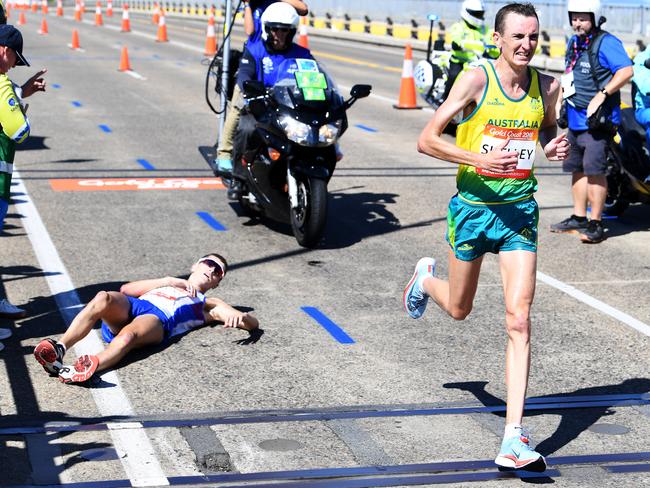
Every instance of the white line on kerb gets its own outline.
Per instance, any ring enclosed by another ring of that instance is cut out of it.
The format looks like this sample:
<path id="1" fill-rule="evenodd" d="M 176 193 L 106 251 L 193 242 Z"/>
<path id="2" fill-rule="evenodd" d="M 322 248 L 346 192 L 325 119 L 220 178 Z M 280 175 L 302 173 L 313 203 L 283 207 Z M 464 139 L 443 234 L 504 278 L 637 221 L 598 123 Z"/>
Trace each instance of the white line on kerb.
<path id="1" fill-rule="evenodd" d="M 590 306 L 600 311 L 650 337 L 650 326 L 611 306 L 579 290 L 574 287 L 549 276 L 537 270 L 537 278 L 541 281 L 565 293 Z"/>
<path id="2" fill-rule="evenodd" d="M 22 223 L 30 240 L 51 292 L 55 299 L 61 315 L 68 327 L 82 305 L 73 284 L 40 216 L 21 179 L 18 171 L 14 170 L 15 191 L 21 194 L 21 202 L 14 205 L 24 217 Z M 123 430 L 108 429 L 116 450 L 132 486 L 152 486 L 169 485 L 169 481 L 165 476 L 149 439 L 143 429 Z M 102 374 L 103 379 L 114 386 L 107 388 L 91 388 L 90 390 L 101 416 L 130 416 L 134 414 L 131 404 L 121 387 L 115 370 Z M 78 355 L 87 354 L 96 354 L 104 348 L 98 335 L 93 329 L 90 334 L 75 346 L 75 351 Z"/>

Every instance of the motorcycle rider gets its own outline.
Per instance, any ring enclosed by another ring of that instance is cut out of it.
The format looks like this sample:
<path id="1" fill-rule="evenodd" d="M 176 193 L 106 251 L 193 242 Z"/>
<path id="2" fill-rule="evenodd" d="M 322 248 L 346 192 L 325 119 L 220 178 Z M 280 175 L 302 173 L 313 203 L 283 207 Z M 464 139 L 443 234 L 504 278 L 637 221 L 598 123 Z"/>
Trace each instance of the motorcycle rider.
<path id="1" fill-rule="evenodd" d="M 462 72 L 465 65 L 484 57 L 491 59 L 496 59 L 500 53 L 498 48 L 493 45 L 493 29 L 485 27 L 485 6 L 483 0 L 463 0 L 460 13 L 462 20 L 450 26 L 451 48 L 451 54 L 448 79 L 443 99 L 446 99 L 456 78 Z"/>
<path id="2" fill-rule="evenodd" d="M 261 42 L 247 44 L 243 52 L 237 77 L 237 85 L 244 94 L 243 86 L 245 81 L 253 80 L 262 82 L 265 87 L 272 87 L 284 73 L 279 73 L 277 68 L 287 59 L 313 59 L 309 50 L 292 42 L 297 31 L 299 20 L 298 14 L 292 6 L 283 2 L 275 2 L 264 11 L 261 18 L 263 28 Z M 243 110 L 235 137 L 233 161 L 241 161 L 241 152 L 255 146 L 253 140 L 255 133 L 255 120 L 253 115 Z M 244 176 L 241 164 L 234 164 L 233 169 L 231 186 L 228 192 L 228 198 L 236 200 L 241 196 L 241 180 Z"/>
<path id="3" fill-rule="evenodd" d="M 243 103 L 243 99 L 239 87 L 235 86 L 229 108 L 224 124 L 223 133 L 220 135 L 216 161 L 218 172 L 228 174 L 232 172 L 232 152 L 233 140 L 238 124 Z M 244 29 L 247 36 L 245 45 L 261 41 L 262 30 L 261 16 L 267 8 L 279 0 L 244 0 Z M 294 7 L 300 16 L 305 16 L 308 12 L 308 8 L 306 4 L 300 0 L 281 0 Z"/>
<path id="4" fill-rule="evenodd" d="M 579 233 L 582 241 L 588 243 L 599 243 L 605 238 L 601 219 L 607 194 L 606 157 L 607 145 L 620 121 L 620 90 L 633 76 L 632 64 L 620 40 L 599 27 L 604 21 L 600 14 L 600 0 L 568 0 L 569 19 L 575 34 L 568 42 L 562 86 L 568 124 L 568 139 L 573 151 L 563 163 L 563 171 L 572 173 L 573 214 L 568 218 L 551 226 L 551 232 Z M 587 202 L 591 204 L 590 220 L 587 219 Z"/>

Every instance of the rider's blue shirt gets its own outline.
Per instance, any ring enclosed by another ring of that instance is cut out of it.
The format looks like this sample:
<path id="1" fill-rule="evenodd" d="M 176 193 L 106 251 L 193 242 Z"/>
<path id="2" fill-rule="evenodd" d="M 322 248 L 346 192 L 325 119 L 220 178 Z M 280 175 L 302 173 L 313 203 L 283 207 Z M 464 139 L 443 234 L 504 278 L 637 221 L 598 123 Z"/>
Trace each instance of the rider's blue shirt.
<path id="1" fill-rule="evenodd" d="M 631 65 L 632 63 L 620 40 L 614 36 L 609 34 L 605 34 L 598 53 L 598 59 L 601 66 L 614 73 L 621 69 Z M 578 108 L 569 103 L 567 112 L 569 128 L 573 130 L 588 130 L 587 124 L 586 108 Z M 588 54 L 585 50 L 580 56 L 574 69 L 574 77 L 582 76 L 587 83 L 594 83 L 592 77 Z M 613 110 L 611 119 L 614 124 L 620 124 L 620 108 L 616 106 Z M 597 87 L 593 89 L 594 95 L 597 91 Z M 576 88 L 580 83 L 576 82 Z"/>
<path id="2" fill-rule="evenodd" d="M 277 81 L 285 77 L 288 70 L 297 69 L 297 67 L 291 63 L 284 63 L 282 70 L 277 69 L 282 65 L 285 60 L 301 58 L 306 59 L 313 59 L 309 50 L 294 43 L 293 42 L 288 50 L 281 52 L 271 52 L 266 49 L 265 42 L 261 41 L 247 44 L 242 57 L 237 77 L 237 83 L 242 91 L 244 81 L 251 80 L 263 81 L 265 87 L 269 87 L 275 85 Z"/>

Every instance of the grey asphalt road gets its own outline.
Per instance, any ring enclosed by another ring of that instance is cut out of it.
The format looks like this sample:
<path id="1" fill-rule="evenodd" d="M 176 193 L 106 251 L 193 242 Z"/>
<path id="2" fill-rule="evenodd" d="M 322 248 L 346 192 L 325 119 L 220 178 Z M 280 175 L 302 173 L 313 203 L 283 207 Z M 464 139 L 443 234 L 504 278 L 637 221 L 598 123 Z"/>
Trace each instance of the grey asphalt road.
<path id="1" fill-rule="evenodd" d="M 223 189 L 183 189 L 97 190 L 115 179 L 196 178 L 210 182 L 212 175 L 198 147 L 214 145 L 218 123 L 204 101 L 204 23 L 168 18 L 169 43 L 155 43 L 155 28 L 146 17 L 132 15 L 132 33 L 119 33 L 119 15 L 100 28 L 92 25 L 90 14 L 82 24 L 48 15 L 49 35 L 37 35 L 41 16 L 29 13 L 22 30 L 32 69 L 17 68 L 9 74 L 19 84 L 40 66 L 47 67 L 48 91 L 29 100 L 32 135 L 15 156 L 18 171 L 0 253 L 1 293 L 30 312 L 26 319 L 0 322 L 14 331 L 0 355 L 0 485 L 39 485 L 118 486 L 223 484 L 219 486 L 499 486 L 522 483 L 518 474 L 497 472 L 492 465 L 503 432 L 504 352 L 503 300 L 497 257 L 485 258 L 474 310 L 465 322 L 455 322 L 431 305 L 422 320 L 409 320 L 401 306 L 402 292 L 418 258 L 426 254 L 438 258 L 437 274 L 446 276 L 445 209 L 454 189 L 455 165 L 417 154 L 414 141 L 431 116 L 430 110 L 396 111 L 391 106 L 399 91 L 402 51 L 312 38 L 310 47 L 345 91 L 355 83 L 372 83 L 374 95 L 357 103 L 349 113 L 350 127 L 340 143 L 345 155 L 329 185 L 329 218 L 323 243 L 315 250 L 300 249 L 286 226 L 250 220 L 226 200 Z M 633 206 L 620 218 L 607 221 L 608 239 L 596 246 L 582 245 L 575 235 L 550 234 L 547 227 L 571 214 L 570 182 L 557 163 L 538 160 L 540 219 L 539 279 L 534 310 L 533 357 L 526 424 L 552 468 L 531 481 L 566 486 L 641 486 L 650 484 L 650 458 L 645 440 L 650 434 L 650 339 L 646 333 L 650 323 L 650 214 L 647 207 Z M 169 345 L 134 355 L 127 363 L 87 386 L 66 386 L 47 376 L 31 355 L 40 338 L 60 336 L 72 315 L 99 290 L 116 290 L 124 281 L 169 275 L 182 277 L 200 255 L 216 251 L 227 255 L 232 270 L 214 294 L 257 315 L 264 333 L 259 337 L 215 326 L 196 330 Z M 353 339 L 345 345 L 307 312 L 315 308 Z M 118 71 L 121 50 L 126 44 L 137 78 Z M 69 179 L 83 179 L 97 191 L 56 190 Z M 73 29 L 78 29 L 82 52 L 68 49 Z M 222 226 L 218 231 L 200 216 L 206 214 Z"/>

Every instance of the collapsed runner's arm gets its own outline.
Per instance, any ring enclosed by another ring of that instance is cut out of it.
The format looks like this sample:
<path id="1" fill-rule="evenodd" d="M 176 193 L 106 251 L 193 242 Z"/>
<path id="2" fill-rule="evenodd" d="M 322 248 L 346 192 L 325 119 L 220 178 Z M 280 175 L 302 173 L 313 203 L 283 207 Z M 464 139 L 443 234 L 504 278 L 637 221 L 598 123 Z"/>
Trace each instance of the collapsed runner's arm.
<path id="1" fill-rule="evenodd" d="M 215 321 L 223 322 L 225 328 L 239 328 L 244 330 L 251 331 L 259 327 L 259 322 L 255 317 L 247 313 L 239 311 L 222 300 L 215 297 L 211 297 L 206 299 L 205 305 L 208 315 Z"/>
<path id="2" fill-rule="evenodd" d="M 436 111 L 433 117 L 422 132 L 419 138 L 417 147 L 418 151 L 433 157 L 454 163 L 474 166 L 498 173 L 505 173 L 516 168 L 519 154 L 515 151 L 507 151 L 503 150 L 508 141 L 486 154 L 479 154 L 466 150 L 443 138 L 441 133 L 454 116 L 472 104 L 477 105 L 480 101 L 486 88 L 487 76 L 483 68 L 477 68 L 466 73 L 454 84 L 448 97 L 445 101 Z"/>
<path id="3" fill-rule="evenodd" d="M 139 297 L 151 290 L 158 288 L 169 286 L 185 290 L 192 296 L 196 295 L 196 291 L 187 280 L 170 276 L 161 278 L 141 280 L 127 283 L 121 286 L 120 292 L 126 295 L 134 297 Z"/>

